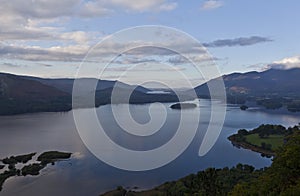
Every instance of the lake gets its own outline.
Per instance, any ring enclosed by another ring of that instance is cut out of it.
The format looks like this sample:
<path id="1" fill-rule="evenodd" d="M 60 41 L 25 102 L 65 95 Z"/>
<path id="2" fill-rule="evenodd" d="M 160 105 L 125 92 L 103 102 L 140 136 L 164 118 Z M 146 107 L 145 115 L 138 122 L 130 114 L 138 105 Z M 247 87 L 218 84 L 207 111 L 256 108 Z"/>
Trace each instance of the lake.
<path id="1" fill-rule="evenodd" d="M 40 153 L 51 150 L 66 151 L 74 153 L 71 160 L 58 162 L 53 166 L 49 165 L 39 176 L 14 177 L 7 180 L 4 184 L 1 195 L 90 195 L 96 195 L 115 188 L 120 185 L 129 188 L 138 187 L 142 189 L 151 188 L 164 182 L 176 179 L 209 167 L 232 167 L 238 163 L 249 164 L 259 168 L 271 165 L 271 159 L 262 157 L 257 153 L 233 147 L 227 137 L 241 128 L 251 129 L 263 124 L 280 124 L 287 126 L 298 124 L 300 120 L 300 115 L 291 113 L 279 114 L 252 109 L 242 112 L 238 106 L 228 105 L 224 127 L 215 145 L 205 156 L 199 157 L 198 152 L 202 139 L 209 122 L 211 100 L 201 100 L 198 108 L 185 110 L 185 114 L 192 117 L 200 108 L 200 121 L 197 133 L 189 147 L 174 161 L 160 168 L 152 170 L 135 172 L 118 169 L 108 165 L 96 158 L 85 146 L 81 140 L 75 126 L 72 112 L 58 113 L 42 113 L 0 117 L 0 159 L 8 156 L 36 152 Z M 153 149 L 164 144 L 175 134 L 180 116 L 180 110 L 173 110 L 168 107 L 173 103 L 163 103 L 167 112 L 167 117 L 166 121 L 160 130 L 154 134 L 144 138 L 130 135 L 119 127 L 112 117 L 112 105 L 107 105 L 97 108 L 97 113 L 102 124 L 107 130 L 107 135 L 115 142 L 129 149 L 144 150 Z M 130 105 L 131 114 L 137 122 L 146 123 L 149 119 L 148 111 L 150 104 Z M 126 114 L 126 104 L 114 105 L 121 116 Z M 154 111 L 155 115 L 160 115 L 159 111 Z"/>

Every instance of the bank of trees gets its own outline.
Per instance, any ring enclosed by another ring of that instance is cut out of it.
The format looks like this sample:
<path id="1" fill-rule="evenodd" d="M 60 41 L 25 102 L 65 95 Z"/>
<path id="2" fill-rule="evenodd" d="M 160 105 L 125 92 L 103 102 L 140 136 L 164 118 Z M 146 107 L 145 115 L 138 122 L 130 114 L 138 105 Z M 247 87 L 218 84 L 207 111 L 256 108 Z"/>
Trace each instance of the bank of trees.
<path id="1" fill-rule="evenodd" d="M 192 174 L 176 181 L 166 183 L 151 190 L 139 192 L 126 191 L 122 194 L 131 195 L 157 195 L 166 196 L 199 195 L 231 195 L 235 196 L 246 195 L 297 195 L 300 193 L 300 131 L 297 125 L 286 130 L 291 132 L 290 134 L 285 136 L 285 143 L 282 148 L 278 149 L 274 158 L 271 166 L 267 168 L 256 170 L 252 166 L 239 164 L 235 167 L 231 168 L 226 167 L 221 169 L 209 168 L 196 174 Z M 275 126 L 277 131 L 279 131 L 283 128 L 279 126 Z"/>

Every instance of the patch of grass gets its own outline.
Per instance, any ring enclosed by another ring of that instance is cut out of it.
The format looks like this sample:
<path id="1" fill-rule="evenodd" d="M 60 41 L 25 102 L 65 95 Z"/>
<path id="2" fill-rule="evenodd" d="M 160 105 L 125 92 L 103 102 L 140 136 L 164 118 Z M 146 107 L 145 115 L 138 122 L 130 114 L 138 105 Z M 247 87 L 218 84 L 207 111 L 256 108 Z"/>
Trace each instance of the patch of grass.
<path id="1" fill-rule="evenodd" d="M 282 146 L 284 141 L 284 135 L 269 135 L 268 137 L 264 137 L 264 138 L 259 137 L 259 134 L 250 134 L 245 136 L 246 140 L 246 142 L 251 143 L 249 144 L 255 145 L 259 147 L 262 147 L 262 143 L 265 143 L 267 145 L 271 145 L 271 150 L 275 150 Z"/>

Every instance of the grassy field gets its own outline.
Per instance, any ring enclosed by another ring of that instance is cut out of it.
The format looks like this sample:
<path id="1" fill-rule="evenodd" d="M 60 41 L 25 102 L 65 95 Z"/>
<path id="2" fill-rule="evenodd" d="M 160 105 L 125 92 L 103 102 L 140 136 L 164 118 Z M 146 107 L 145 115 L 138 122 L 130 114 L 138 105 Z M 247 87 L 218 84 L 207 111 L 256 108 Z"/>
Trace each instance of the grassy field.
<path id="1" fill-rule="evenodd" d="M 282 146 L 283 145 L 283 141 L 284 137 L 283 135 L 270 135 L 266 138 L 260 138 L 258 134 L 252 134 L 245 136 L 247 142 L 254 145 L 261 147 L 261 145 L 264 141 L 265 144 L 271 144 L 272 146 L 272 150 L 276 150 L 277 148 Z"/>

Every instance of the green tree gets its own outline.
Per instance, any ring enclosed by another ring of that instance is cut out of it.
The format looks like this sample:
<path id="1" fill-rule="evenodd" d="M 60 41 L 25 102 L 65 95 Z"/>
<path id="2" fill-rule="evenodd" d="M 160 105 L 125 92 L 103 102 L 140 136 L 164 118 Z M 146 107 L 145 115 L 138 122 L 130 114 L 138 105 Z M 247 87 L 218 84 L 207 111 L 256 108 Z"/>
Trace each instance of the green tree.
<path id="1" fill-rule="evenodd" d="M 298 190 L 300 190 L 300 131 L 298 130 L 291 135 L 286 138 L 286 143 L 283 148 L 279 149 L 276 156 L 273 161 L 271 167 L 266 170 L 258 179 L 253 180 L 249 182 L 240 183 L 236 185 L 230 194 L 233 195 L 246 195 L 298 195 L 293 193 L 299 193 Z"/>

